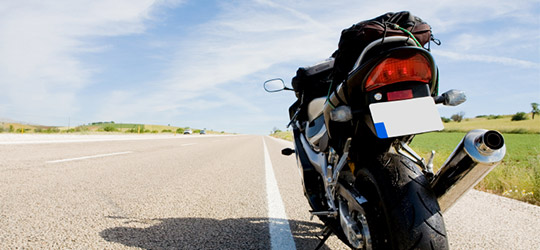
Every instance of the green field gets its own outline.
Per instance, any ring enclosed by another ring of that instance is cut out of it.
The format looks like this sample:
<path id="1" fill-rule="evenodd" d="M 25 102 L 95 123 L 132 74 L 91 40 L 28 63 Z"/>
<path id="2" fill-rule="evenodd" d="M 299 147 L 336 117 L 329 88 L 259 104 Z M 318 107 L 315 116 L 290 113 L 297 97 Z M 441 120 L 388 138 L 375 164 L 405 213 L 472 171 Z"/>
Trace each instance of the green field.
<path id="1" fill-rule="evenodd" d="M 517 133 L 521 134 L 528 133 L 533 133 L 540 134 L 540 116 L 533 120 L 528 113 L 528 119 L 520 121 L 511 121 L 511 115 L 502 116 L 496 119 L 485 117 L 480 118 L 466 119 L 461 122 L 453 122 L 444 123 L 445 131 L 460 131 L 464 132 L 479 128 L 495 130 L 499 131 L 502 133 Z"/>
<path id="2" fill-rule="evenodd" d="M 481 182 L 476 187 L 477 189 L 501 195 L 535 204 L 540 205 L 540 134 L 503 134 L 506 143 L 507 153 L 502 163 L 498 166 Z M 410 146 L 423 157 L 428 158 L 432 149 L 437 152 L 433 165 L 437 167 L 441 166 L 454 149 L 454 148 L 461 140 L 465 134 L 461 132 L 440 132 L 438 133 L 429 133 L 416 136 Z"/>

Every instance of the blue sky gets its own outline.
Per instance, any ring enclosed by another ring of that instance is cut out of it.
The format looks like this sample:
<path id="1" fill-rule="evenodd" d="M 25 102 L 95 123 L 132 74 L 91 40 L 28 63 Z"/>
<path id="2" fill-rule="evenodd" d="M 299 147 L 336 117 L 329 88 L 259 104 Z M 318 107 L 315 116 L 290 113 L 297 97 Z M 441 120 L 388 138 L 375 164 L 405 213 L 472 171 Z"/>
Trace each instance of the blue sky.
<path id="1" fill-rule="evenodd" d="M 325 1 L 279 1 L 261 0 L 255 1 L 125 0 L 119 1 L 99 0 L 77 1 L 67 0 L 43 1 L 7 0 L 0 3 L 0 117 L 45 125 L 72 126 L 98 121 L 107 121 L 185 126 L 241 133 L 266 134 L 275 127 L 285 129 L 288 119 L 287 108 L 295 99 L 293 92 L 266 93 L 261 86 L 265 79 L 280 77 L 289 82 L 298 67 L 311 65 L 328 57 L 336 49 L 341 30 L 357 22 L 391 11 L 409 10 L 429 23 L 436 38 L 442 41 L 442 46 L 431 46 L 440 71 L 440 90 L 461 89 L 467 92 L 468 102 L 457 107 L 439 107 L 440 115 L 448 117 L 463 110 L 467 118 L 485 114 L 511 114 L 530 111 L 530 103 L 540 101 L 540 3 L 534 0 L 422 1 L 351 1 L 347 0 Z"/>

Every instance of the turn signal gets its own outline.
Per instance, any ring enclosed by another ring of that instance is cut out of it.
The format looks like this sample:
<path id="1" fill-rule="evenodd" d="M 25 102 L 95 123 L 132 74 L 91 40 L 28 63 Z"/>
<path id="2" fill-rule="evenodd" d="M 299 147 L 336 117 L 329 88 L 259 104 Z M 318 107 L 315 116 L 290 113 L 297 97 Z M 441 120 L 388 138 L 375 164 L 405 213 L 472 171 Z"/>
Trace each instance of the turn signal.
<path id="1" fill-rule="evenodd" d="M 427 83 L 431 82 L 432 74 L 430 64 L 426 58 L 420 54 L 416 54 L 408 58 L 388 58 L 384 60 L 372 70 L 366 81 L 365 88 L 367 92 L 384 86 L 399 82 L 413 81 Z"/>

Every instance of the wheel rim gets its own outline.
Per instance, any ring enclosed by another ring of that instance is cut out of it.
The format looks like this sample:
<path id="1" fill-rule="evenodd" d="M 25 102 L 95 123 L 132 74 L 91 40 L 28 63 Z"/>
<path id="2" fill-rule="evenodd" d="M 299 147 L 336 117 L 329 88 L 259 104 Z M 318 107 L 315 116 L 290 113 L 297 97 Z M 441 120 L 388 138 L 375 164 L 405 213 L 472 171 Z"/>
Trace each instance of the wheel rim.
<path id="1" fill-rule="evenodd" d="M 346 201 L 340 201 L 340 219 L 342 227 L 347 238 L 352 247 L 359 249 L 364 249 L 371 250 L 372 248 L 371 235 L 366 217 L 366 213 L 360 204 L 367 202 L 363 197 L 359 197 L 349 193 L 350 197 L 344 197 Z"/>

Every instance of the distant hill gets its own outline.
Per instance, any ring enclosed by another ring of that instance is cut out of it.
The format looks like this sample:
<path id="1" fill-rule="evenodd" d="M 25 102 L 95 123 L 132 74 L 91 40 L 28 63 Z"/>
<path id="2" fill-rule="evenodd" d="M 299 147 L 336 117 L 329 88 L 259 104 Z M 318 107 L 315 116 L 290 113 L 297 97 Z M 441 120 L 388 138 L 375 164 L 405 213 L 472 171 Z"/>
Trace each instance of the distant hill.
<path id="1" fill-rule="evenodd" d="M 5 123 L 15 123 L 24 124 L 28 124 L 27 122 L 17 121 L 12 119 L 6 118 L 4 118 L 0 117 L 0 122 Z"/>
<path id="2" fill-rule="evenodd" d="M 46 130 L 50 131 L 54 130 L 54 127 L 48 126 L 34 125 L 24 124 L 19 122 L 15 122 L 12 120 L 6 119 L 1 121 L 0 122 L 0 132 L 14 132 L 18 133 L 25 132 L 41 132 Z"/>
<path id="3" fill-rule="evenodd" d="M 47 126 L 34 123 L 22 121 L 12 120 L 14 119 L 0 117 L 0 123 L 5 124 L 16 124 L 32 126 L 37 127 L 54 127 L 52 126 Z"/>
<path id="4" fill-rule="evenodd" d="M 184 127 L 160 125 L 138 124 L 112 123 L 111 122 L 105 123 L 94 123 L 90 125 L 86 125 L 66 127 L 35 125 L 28 124 L 10 119 L 2 118 L 0 121 L 0 133 L 57 133 L 93 133 L 106 132 L 129 133 L 182 133 L 188 129 L 192 130 L 192 133 L 198 134 L 202 129 Z M 225 132 L 217 132 L 210 130 L 206 130 L 206 134 L 221 134 Z"/>

